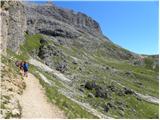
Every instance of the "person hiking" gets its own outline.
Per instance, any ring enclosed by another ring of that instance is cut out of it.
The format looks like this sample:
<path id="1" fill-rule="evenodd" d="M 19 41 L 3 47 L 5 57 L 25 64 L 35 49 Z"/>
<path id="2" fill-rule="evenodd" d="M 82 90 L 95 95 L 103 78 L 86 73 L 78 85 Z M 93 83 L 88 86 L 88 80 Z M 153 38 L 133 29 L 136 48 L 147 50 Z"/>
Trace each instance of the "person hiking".
<path id="1" fill-rule="evenodd" d="M 20 71 L 20 74 L 23 75 L 23 70 L 24 72 L 23 67 L 23 63 L 24 65 L 23 61 L 16 61 L 15 63 L 16 67 L 18 67 Z"/>
<path id="2" fill-rule="evenodd" d="M 16 67 L 19 67 L 20 63 L 20 61 L 16 61 L 15 63 Z"/>
<path id="3" fill-rule="evenodd" d="M 25 61 L 24 60 L 23 65 L 24 77 L 28 77 L 28 72 L 29 64 Z"/>
<path id="4" fill-rule="evenodd" d="M 22 72 L 23 70 L 24 61 L 21 61 L 19 67 Z"/>

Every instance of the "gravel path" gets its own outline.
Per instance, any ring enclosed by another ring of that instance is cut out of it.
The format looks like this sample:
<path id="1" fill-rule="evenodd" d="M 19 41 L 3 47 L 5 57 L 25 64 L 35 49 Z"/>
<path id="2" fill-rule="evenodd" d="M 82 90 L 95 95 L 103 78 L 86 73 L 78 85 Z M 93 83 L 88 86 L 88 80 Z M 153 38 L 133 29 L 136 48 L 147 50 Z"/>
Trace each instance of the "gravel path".
<path id="1" fill-rule="evenodd" d="M 29 73 L 28 78 L 25 78 L 26 88 L 24 91 L 23 95 L 19 97 L 20 104 L 22 107 L 22 118 L 63 118 L 61 119 L 66 118 L 63 112 L 56 106 L 48 102 L 43 89 L 39 82 L 39 81 L 36 77 Z"/>

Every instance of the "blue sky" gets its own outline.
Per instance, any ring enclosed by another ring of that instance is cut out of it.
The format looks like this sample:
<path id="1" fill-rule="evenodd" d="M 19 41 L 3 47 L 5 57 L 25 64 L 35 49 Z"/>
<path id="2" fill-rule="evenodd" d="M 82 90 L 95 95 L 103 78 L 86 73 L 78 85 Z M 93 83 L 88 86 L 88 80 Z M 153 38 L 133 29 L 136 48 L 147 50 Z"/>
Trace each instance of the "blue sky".
<path id="1" fill-rule="evenodd" d="M 131 1 L 125 2 L 119 1 L 96 1 L 92 2 L 74 1 L 54 1 L 54 4 L 61 7 L 66 8 L 73 9 L 73 10 L 82 12 L 86 14 L 94 19 L 100 24 L 103 34 L 108 37 L 115 43 L 131 51 L 142 54 L 157 54 L 159 53 L 158 48 L 158 1 Z"/>

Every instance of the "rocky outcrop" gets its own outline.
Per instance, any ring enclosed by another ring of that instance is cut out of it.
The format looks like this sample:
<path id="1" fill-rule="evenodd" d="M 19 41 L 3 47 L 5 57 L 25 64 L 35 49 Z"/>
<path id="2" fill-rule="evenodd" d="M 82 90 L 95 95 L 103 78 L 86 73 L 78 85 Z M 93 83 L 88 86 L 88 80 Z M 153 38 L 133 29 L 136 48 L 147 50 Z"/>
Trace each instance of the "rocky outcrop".
<path id="1" fill-rule="evenodd" d="M 0 91 L 1 95 L 0 104 L 1 102 L 0 114 L 0 118 L 6 119 L 13 118 L 20 118 L 21 116 L 21 107 L 19 103 L 18 96 L 21 95 L 25 87 L 25 82 L 23 81 L 21 76 L 14 74 L 13 69 L 14 68 L 9 68 L 8 66 L 10 65 L 1 63 L 1 65 L 0 67 L 2 71 L 1 72 L 1 87 Z"/>
<path id="2" fill-rule="evenodd" d="M 98 23 L 90 17 L 82 13 L 67 9 L 65 9 L 55 6 L 52 2 L 49 4 L 43 4 L 39 5 L 35 4 L 23 4 L 25 5 L 25 9 L 27 20 L 27 32 L 30 36 L 31 35 L 39 33 L 45 35 L 46 35 L 51 39 L 60 44 L 65 44 L 73 46 L 77 48 L 83 48 L 91 54 L 95 52 L 96 52 L 96 50 L 100 51 L 101 55 L 104 56 L 108 55 L 109 56 L 113 58 L 122 59 L 128 59 L 135 58 L 138 56 L 137 55 L 116 45 L 110 41 L 107 37 L 104 36 Z"/>
<path id="3" fill-rule="evenodd" d="M 9 24 L 8 26 L 9 22 L 9 13 L 8 9 L 9 5 L 4 3 L 4 6 L 3 3 L 1 3 L 1 7 L 0 11 L 1 15 L 0 24 L 1 22 L 1 29 L 2 29 L 0 33 L 0 40 L 1 38 L 0 45 L 0 53 L 6 54 L 7 43 L 8 39 L 8 30 Z"/>
<path id="4" fill-rule="evenodd" d="M 39 31 L 39 32 L 49 31 L 46 33 L 54 34 L 55 32 L 53 31 L 59 31 L 57 32 L 62 31 L 62 26 L 59 28 L 58 28 L 59 24 L 61 24 L 61 22 L 63 22 L 72 26 L 76 28 L 87 32 L 92 33 L 102 34 L 99 24 L 96 21 L 84 14 L 79 12 L 77 13 L 76 13 L 72 10 L 65 9 L 56 7 L 55 5 L 51 4 L 46 4 L 44 5 L 28 5 L 28 7 L 26 7 L 27 17 L 27 23 L 31 29 L 28 29 L 29 32 L 34 33 Z M 64 26 L 63 31 L 65 27 L 66 28 L 67 25 Z M 58 21 L 60 22 L 56 22 L 56 20 Z M 67 33 L 67 32 L 68 31 L 64 32 Z M 42 29 L 43 27 L 43 31 Z M 45 19 L 46 18 L 48 19 Z"/>
<path id="5" fill-rule="evenodd" d="M 1 19 L 2 23 L 1 42 L 1 52 L 5 53 L 5 51 L 7 47 L 11 49 L 12 51 L 16 52 L 18 50 L 19 46 L 24 40 L 24 35 L 27 28 L 26 23 L 26 17 L 23 4 L 19 1 L 4 1 L 2 2 L 1 3 Z"/>

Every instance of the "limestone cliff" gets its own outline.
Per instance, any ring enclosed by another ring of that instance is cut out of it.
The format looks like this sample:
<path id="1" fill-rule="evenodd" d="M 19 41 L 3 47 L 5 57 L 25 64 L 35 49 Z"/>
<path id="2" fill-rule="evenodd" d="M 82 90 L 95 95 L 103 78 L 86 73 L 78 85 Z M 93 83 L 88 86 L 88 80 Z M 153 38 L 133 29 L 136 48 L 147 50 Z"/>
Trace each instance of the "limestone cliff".
<path id="1" fill-rule="evenodd" d="M 97 34 L 102 34 L 101 29 L 98 23 L 90 17 L 84 14 L 79 12 L 77 13 L 72 10 L 60 8 L 51 3 L 50 4 L 40 5 L 29 5 L 26 7 L 27 19 L 27 23 L 29 27 L 29 29 L 28 30 L 33 33 L 41 31 L 44 26 L 46 26 L 45 28 L 47 29 L 51 28 L 50 29 L 50 31 L 54 31 L 55 28 L 57 28 L 57 25 L 58 27 L 61 21 L 62 22 L 68 24 L 77 29 L 82 30 L 86 32 Z M 55 22 L 58 21 L 59 21 L 59 22 Z"/>
<path id="2" fill-rule="evenodd" d="M 1 51 L 4 55 L 7 47 L 11 49 L 11 50 L 15 52 L 18 51 L 19 46 L 24 40 L 24 34 L 27 28 L 26 23 L 26 17 L 23 4 L 19 1 L 1 1 L 1 11 L 0 9 L 1 15 Z"/>

